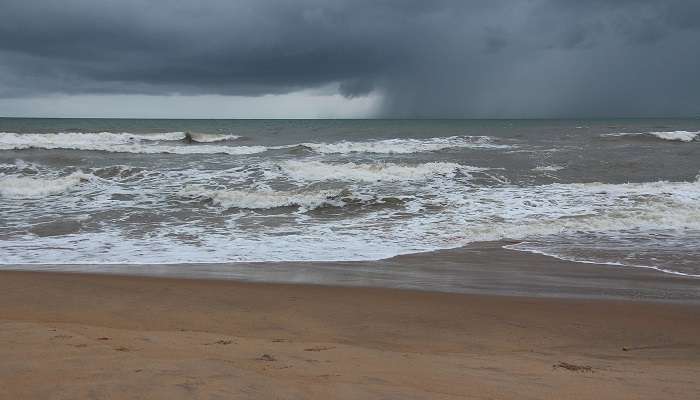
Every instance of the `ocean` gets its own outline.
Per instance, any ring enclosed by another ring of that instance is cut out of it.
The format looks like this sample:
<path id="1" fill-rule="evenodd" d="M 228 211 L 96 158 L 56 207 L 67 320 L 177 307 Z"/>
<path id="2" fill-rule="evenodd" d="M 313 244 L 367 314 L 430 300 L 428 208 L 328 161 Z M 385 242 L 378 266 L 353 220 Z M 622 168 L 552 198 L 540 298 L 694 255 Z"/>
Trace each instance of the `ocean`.
<path id="1" fill-rule="evenodd" d="M 295 261 L 347 261 L 380 260 L 399 255 L 455 248 L 479 242 L 501 241 L 506 248 L 582 263 L 604 264 L 614 268 L 647 268 L 670 274 L 700 277 L 700 119 L 522 120 L 146 120 L 124 119 L 26 119 L 0 118 L 0 265 L 37 269 L 44 265 L 128 265 L 157 264 L 162 270 L 173 264 L 220 264 Z"/>

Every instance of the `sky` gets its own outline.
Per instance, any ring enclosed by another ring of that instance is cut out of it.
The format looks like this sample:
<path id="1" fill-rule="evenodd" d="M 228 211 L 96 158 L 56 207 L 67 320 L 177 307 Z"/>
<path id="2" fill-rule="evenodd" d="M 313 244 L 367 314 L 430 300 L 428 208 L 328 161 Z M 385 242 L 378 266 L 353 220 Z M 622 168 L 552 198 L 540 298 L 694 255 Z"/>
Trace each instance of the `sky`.
<path id="1" fill-rule="evenodd" d="M 191 118 L 511 118 L 700 116 L 700 0 L 685 0 L 198 0 L 2 0 L 0 32 L 0 116 Z"/>

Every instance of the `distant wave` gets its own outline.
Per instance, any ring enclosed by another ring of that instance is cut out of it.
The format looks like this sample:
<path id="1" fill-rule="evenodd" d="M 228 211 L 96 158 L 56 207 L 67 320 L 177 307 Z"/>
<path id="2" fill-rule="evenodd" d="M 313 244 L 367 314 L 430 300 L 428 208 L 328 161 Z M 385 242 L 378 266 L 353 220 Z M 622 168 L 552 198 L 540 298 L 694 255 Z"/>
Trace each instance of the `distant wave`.
<path id="1" fill-rule="evenodd" d="M 691 142 L 698 139 L 700 136 L 700 131 L 663 131 L 661 132 L 651 132 L 629 133 L 624 132 L 604 134 L 600 136 L 607 137 L 624 137 L 628 136 L 635 137 L 646 137 L 660 139 L 670 141 Z"/>
<path id="2" fill-rule="evenodd" d="M 64 132 L 56 133 L 22 133 L 0 132 L 0 150 L 45 149 L 54 149 L 100 151 L 123 153 L 132 153 L 155 154 L 159 153 L 180 154 L 223 154 L 240 155 L 260 153 L 268 150 L 263 146 L 249 146 L 191 145 L 173 144 L 169 142 L 184 140 L 185 132 L 176 132 L 144 134 L 101 132 L 95 133 Z M 234 135 L 215 136 L 200 134 L 193 134 L 193 139 L 204 142 L 212 142 L 230 139 Z"/>
<path id="3" fill-rule="evenodd" d="M 116 143 L 128 143 L 136 141 L 183 141 L 188 134 L 193 140 L 200 142 L 215 142 L 240 139 L 240 136 L 231 134 L 218 134 L 175 131 L 173 132 L 137 133 L 127 132 L 65 132 L 43 133 L 24 133 L 0 132 L 0 137 L 6 135 L 15 137 L 20 136 L 37 137 L 40 135 L 44 141 L 53 140 L 53 141 L 62 140 L 70 142 L 74 140 L 78 142 L 101 141 Z"/>
<path id="4" fill-rule="evenodd" d="M 512 148 L 513 146 L 495 143 L 495 139 L 485 136 L 459 136 L 418 139 L 396 139 L 356 141 L 342 141 L 334 143 L 307 143 L 271 146 L 234 146 L 217 144 L 221 142 L 238 139 L 240 136 L 199 133 L 189 133 L 194 145 L 188 145 L 184 143 L 186 132 L 173 132 L 142 134 L 128 133 L 98 132 L 91 133 L 73 132 L 45 133 L 24 133 L 0 132 L 0 150 L 45 149 L 55 149 L 153 154 L 159 153 L 172 154 L 222 154 L 241 155 L 261 153 L 269 150 L 296 149 L 307 149 L 322 154 L 370 153 L 379 154 L 406 154 L 436 151 L 453 148 L 495 149 Z"/>
<path id="5" fill-rule="evenodd" d="M 542 165 L 534 168 L 531 170 L 538 172 L 556 172 L 564 169 L 567 167 L 560 165 Z"/>
<path id="6" fill-rule="evenodd" d="M 513 146 L 494 143 L 494 139 L 487 136 L 454 136 L 450 137 L 439 137 L 423 139 L 395 139 L 360 141 L 343 141 L 335 143 L 304 143 L 301 145 L 306 146 L 319 153 L 328 154 L 365 153 L 392 154 L 405 154 L 436 151 L 451 148 L 474 148 L 495 149 L 510 148 Z"/>
<path id="7" fill-rule="evenodd" d="M 240 136 L 231 134 L 221 134 L 199 133 L 190 133 L 192 140 L 199 143 L 210 143 L 224 141 L 236 140 L 241 138 Z"/>

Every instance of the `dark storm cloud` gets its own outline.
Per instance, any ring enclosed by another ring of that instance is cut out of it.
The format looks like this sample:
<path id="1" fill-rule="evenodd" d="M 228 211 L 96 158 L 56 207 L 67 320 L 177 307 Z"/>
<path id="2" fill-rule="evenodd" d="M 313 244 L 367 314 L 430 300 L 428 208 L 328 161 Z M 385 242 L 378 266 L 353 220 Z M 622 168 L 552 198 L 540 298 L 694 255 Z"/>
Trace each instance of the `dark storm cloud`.
<path id="1" fill-rule="evenodd" d="M 587 0 L 463 0 L 421 1 L 416 0 L 182 1 L 128 0 L 116 1 L 68 0 L 0 1 L 0 97 L 38 96 L 55 93 L 68 94 L 100 93 L 109 94 L 209 94 L 264 95 L 334 85 L 343 96 L 356 97 L 375 91 L 384 95 L 382 114 L 393 116 L 501 117 L 619 115 L 700 115 L 700 2 L 696 0 Z"/>

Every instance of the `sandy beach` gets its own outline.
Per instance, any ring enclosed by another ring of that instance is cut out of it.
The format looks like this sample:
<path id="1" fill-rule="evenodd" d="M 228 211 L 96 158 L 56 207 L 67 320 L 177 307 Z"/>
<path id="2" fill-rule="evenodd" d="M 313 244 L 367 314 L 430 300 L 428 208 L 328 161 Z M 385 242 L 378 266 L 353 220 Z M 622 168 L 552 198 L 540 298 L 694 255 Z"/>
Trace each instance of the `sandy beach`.
<path id="1" fill-rule="evenodd" d="M 182 279 L 64 273 L 3 271 L 0 276 L 0 399 L 453 399 L 697 399 L 700 395 L 700 309 L 694 304 L 669 304 L 632 301 L 564 299 L 443 293 L 390 289 L 251 283 L 222 280 Z"/>
<path id="2" fill-rule="evenodd" d="M 648 1 L 453 0 L 441 1 L 128 0 L 110 1 L 0 0 L 0 307 L 0 400 L 700 400 L 700 51 L 700 0 Z"/>

